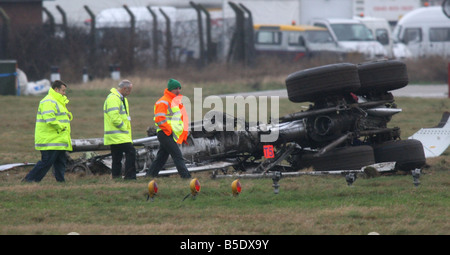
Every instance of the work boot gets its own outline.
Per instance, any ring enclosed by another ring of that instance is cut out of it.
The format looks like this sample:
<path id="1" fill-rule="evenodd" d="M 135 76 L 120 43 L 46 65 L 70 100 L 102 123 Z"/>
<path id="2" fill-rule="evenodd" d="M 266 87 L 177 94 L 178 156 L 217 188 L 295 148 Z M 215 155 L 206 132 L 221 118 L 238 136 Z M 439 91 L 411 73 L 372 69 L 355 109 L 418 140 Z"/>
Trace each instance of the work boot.
<path id="1" fill-rule="evenodd" d="M 146 171 L 146 173 L 145 177 L 153 178 L 157 177 L 150 172 L 151 171 Z"/>
<path id="2" fill-rule="evenodd" d="M 186 179 L 190 179 L 191 177 L 190 171 L 189 173 L 187 170 L 187 172 L 180 174 L 181 178 Z"/>

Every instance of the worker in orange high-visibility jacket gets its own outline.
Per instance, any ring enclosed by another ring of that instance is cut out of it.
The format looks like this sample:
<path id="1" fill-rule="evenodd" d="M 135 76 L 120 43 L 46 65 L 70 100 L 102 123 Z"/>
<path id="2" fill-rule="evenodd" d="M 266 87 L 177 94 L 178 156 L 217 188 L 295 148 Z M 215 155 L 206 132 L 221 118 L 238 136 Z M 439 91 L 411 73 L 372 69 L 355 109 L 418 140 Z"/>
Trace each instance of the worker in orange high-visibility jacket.
<path id="1" fill-rule="evenodd" d="M 147 176 L 156 177 L 167 161 L 169 155 L 171 156 L 179 173 L 182 178 L 190 178 L 191 176 L 186 166 L 180 149 L 178 144 L 187 143 L 188 131 L 188 117 L 185 109 L 181 101 L 182 97 L 181 93 L 181 86 L 180 82 L 174 79 L 170 79 L 162 97 L 155 103 L 154 110 L 154 121 L 157 128 L 157 136 L 160 146 L 156 157 L 146 174 Z"/>

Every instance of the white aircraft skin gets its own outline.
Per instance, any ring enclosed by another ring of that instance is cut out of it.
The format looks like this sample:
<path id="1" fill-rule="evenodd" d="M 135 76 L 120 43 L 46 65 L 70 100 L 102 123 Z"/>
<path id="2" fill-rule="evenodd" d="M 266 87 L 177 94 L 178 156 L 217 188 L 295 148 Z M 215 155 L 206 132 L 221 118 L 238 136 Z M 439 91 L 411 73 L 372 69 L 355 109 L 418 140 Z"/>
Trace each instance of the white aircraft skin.
<path id="1" fill-rule="evenodd" d="M 429 128 L 423 128 L 408 138 L 413 139 L 419 140 L 422 144 L 424 148 L 425 157 L 427 158 L 438 157 L 447 149 L 450 144 L 450 112 L 444 112 L 441 120 L 437 127 Z"/>

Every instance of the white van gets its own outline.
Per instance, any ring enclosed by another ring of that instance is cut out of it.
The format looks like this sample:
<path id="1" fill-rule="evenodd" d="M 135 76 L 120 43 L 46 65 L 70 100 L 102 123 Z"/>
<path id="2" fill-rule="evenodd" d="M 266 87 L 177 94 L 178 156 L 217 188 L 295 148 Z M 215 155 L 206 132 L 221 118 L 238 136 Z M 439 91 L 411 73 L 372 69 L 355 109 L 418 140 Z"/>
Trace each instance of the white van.
<path id="1" fill-rule="evenodd" d="M 393 42 L 391 33 L 391 29 L 387 20 L 382 18 L 368 17 L 359 17 L 357 16 L 353 18 L 360 21 L 371 31 L 371 32 L 374 38 L 383 45 L 383 46 L 387 52 L 389 58 L 393 58 L 394 57 L 393 52 Z"/>
<path id="2" fill-rule="evenodd" d="M 403 59 L 412 57 L 412 53 L 406 46 L 404 43 L 394 40 L 391 31 L 391 27 L 388 22 L 385 18 L 369 17 L 360 17 L 356 16 L 354 19 L 358 20 L 365 24 L 372 33 L 374 37 L 377 41 L 381 43 L 387 52 L 388 58 L 393 59 Z"/>
<path id="3" fill-rule="evenodd" d="M 437 55 L 446 57 L 450 56 L 450 18 L 446 17 L 440 5 L 435 7 L 427 7 L 419 8 L 408 13 L 399 20 L 393 32 L 394 39 L 405 43 L 412 53 L 413 57 L 423 57 Z"/>
<path id="4" fill-rule="evenodd" d="M 327 28 L 329 30 L 335 41 L 337 41 L 340 47 L 344 48 L 348 52 L 358 52 L 364 54 L 365 58 L 369 60 L 379 59 L 388 57 L 388 53 L 385 49 L 379 42 L 375 40 L 373 35 L 365 25 L 360 21 L 353 19 L 345 19 L 322 18 L 318 19 L 314 19 L 310 21 L 311 25 Z"/>

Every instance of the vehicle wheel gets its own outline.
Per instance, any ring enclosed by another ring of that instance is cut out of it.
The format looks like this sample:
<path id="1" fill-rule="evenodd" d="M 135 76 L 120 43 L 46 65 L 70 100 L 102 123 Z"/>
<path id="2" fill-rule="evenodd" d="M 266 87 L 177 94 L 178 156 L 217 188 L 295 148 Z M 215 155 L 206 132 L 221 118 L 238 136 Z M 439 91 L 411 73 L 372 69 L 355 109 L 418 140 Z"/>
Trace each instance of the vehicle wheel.
<path id="1" fill-rule="evenodd" d="M 314 157 L 313 154 L 304 155 L 299 159 L 301 160 L 300 164 L 302 168 L 313 167 L 317 171 L 344 170 L 360 170 L 362 167 L 373 164 L 375 163 L 374 154 L 373 150 L 371 146 L 361 145 L 363 146 L 358 146 L 337 148 L 331 151 L 330 151 L 319 157 Z"/>
<path id="2" fill-rule="evenodd" d="M 380 92 L 384 92 L 393 90 L 398 89 L 404 87 L 408 84 L 408 78 L 406 64 L 400 61 L 394 60 L 384 60 L 382 61 L 369 62 L 358 64 L 357 66 L 361 87 L 357 92 L 357 94 L 366 94 L 371 91 Z"/>
<path id="3" fill-rule="evenodd" d="M 289 100 L 293 102 L 304 102 L 309 101 L 313 102 L 328 95 L 339 94 L 345 94 L 356 91 L 360 88 L 360 82 L 356 65 L 348 63 L 341 63 L 337 64 L 332 64 L 303 70 L 290 74 L 285 81 Z"/>
<path id="4" fill-rule="evenodd" d="M 420 141 L 413 139 L 406 140 L 395 140 L 382 143 L 378 145 L 373 145 L 375 158 L 376 163 L 385 162 L 396 162 L 395 168 L 399 170 L 407 171 L 422 167 L 426 164 L 426 160 L 422 143 Z"/>
<path id="5" fill-rule="evenodd" d="M 72 172 L 76 174 L 87 174 L 89 171 L 86 165 L 84 164 L 78 164 L 74 166 L 73 166 L 70 171 L 71 172 Z"/>

